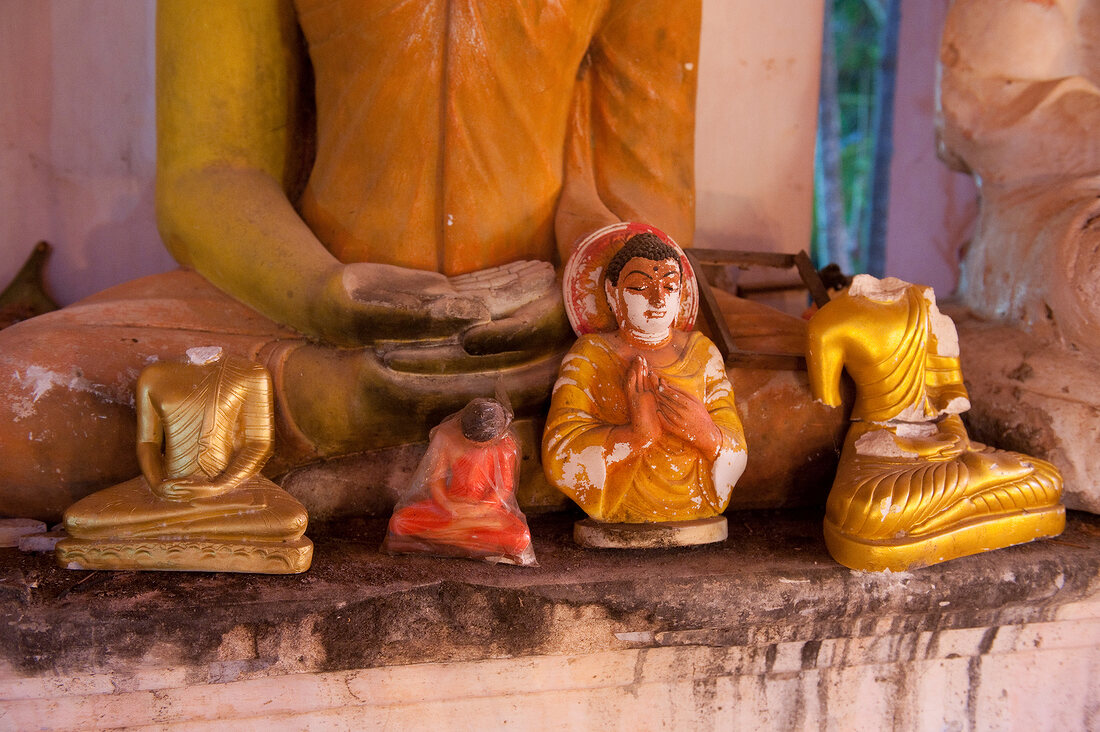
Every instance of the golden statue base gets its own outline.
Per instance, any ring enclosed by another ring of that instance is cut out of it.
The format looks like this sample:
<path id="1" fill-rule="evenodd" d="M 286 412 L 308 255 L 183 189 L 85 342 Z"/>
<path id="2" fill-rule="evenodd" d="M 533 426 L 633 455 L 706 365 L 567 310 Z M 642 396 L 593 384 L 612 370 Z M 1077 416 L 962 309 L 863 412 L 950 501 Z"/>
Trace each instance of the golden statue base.
<path id="1" fill-rule="evenodd" d="M 1042 509 L 1025 511 L 1008 515 L 983 517 L 926 537 L 904 538 L 888 541 L 869 541 L 842 535 L 827 518 L 824 525 L 825 542 L 830 554 L 839 563 L 852 569 L 866 571 L 904 571 L 1060 534 L 1065 528 L 1065 507 L 1060 505 Z"/>
<path id="2" fill-rule="evenodd" d="M 588 548 L 637 549 L 664 548 L 700 545 L 724 541 L 728 535 L 727 519 L 723 516 L 684 521 L 653 523 L 602 523 L 588 518 L 574 523 L 574 541 L 581 546 Z"/>
<path id="3" fill-rule="evenodd" d="M 312 562 L 313 544 L 308 538 L 302 537 L 296 540 L 284 542 L 217 541 L 198 539 L 148 539 L 122 539 L 88 540 L 69 538 L 58 542 L 56 549 L 56 560 L 62 568 L 93 570 L 197 571 L 275 574 L 297 574 L 308 570 Z"/>

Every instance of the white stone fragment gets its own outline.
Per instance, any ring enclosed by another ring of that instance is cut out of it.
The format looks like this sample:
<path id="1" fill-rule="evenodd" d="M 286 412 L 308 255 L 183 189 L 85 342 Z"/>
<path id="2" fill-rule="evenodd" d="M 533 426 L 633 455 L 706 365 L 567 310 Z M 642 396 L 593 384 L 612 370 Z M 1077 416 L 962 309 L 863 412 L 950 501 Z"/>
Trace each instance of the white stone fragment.
<path id="1" fill-rule="evenodd" d="M 909 286 L 909 283 L 894 277 L 879 279 L 867 274 L 859 274 L 854 277 L 848 292 L 851 297 L 864 297 L 879 302 L 896 302 L 902 297 Z"/>
<path id="2" fill-rule="evenodd" d="M 27 552 L 40 552 L 45 553 L 54 551 L 58 542 L 69 535 L 64 531 L 59 531 L 55 530 L 42 533 L 37 533 L 25 535 L 19 538 L 17 545 L 20 551 Z"/>
<path id="3" fill-rule="evenodd" d="M 207 364 L 217 360 L 222 356 L 222 348 L 218 346 L 203 346 L 201 347 L 194 347 L 186 350 L 186 355 L 189 363 L 197 365 Z"/>
<path id="4" fill-rule="evenodd" d="M 18 546 L 20 538 L 26 535 L 44 533 L 47 529 L 46 524 L 41 521 L 24 518 L 17 518 L 13 519 L 0 519 L 0 547 L 13 547 Z"/>

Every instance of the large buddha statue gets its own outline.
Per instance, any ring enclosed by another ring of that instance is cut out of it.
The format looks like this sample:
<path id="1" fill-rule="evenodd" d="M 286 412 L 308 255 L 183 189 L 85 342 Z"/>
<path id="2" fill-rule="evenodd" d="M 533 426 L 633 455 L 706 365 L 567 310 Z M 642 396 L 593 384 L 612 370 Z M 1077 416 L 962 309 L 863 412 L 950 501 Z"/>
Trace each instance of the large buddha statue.
<path id="1" fill-rule="evenodd" d="M 745 437 L 723 361 L 716 347 L 701 332 L 684 329 L 681 304 L 684 300 L 686 258 L 654 231 L 641 231 L 621 241 L 624 232 L 610 226 L 608 257 L 590 256 L 590 260 L 606 266 L 576 267 L 576 260 L 586 258 L 590 244 L 600 247 L 600 235 L 581 245 L 567 269 L 566 281 L 602 283 L 602 292 L 614 321 L 605 332 L 572 318 L 581 336 L 565 358 L 554 391 L 543 441 L 543 466 L 549 482 L 574 500 L 592 520 L 579 523 L 574 533 L 582 544 L 608 547 L 648 546 L 656 534 L 656 545 L 705 543 L 725 539 L 726 523 L 722 515 L 747 461 Z"/>
<path id="2" fill-rule="evenodd" d="M 1065 522 L 1061 476 L 1051 463 L 1018 453 L 998 450 L 970 440 L 959 415 L 971 408 L 960 370 L 957 334 L 953 322 L 938 310 L 932 290 L 891 278 L 881 280 L 858 274 L 848 292 L 829 302 L 810 320 L 807 355 L 812 390 L 826 405 L 841 406 L 841 374 L 845 369 L 856 384 L 856 399 L 836 478 L 826 504 L 825 539 L 831 554 L 843 565 L 862 570 L 903 570 L 1061 533 Z"/>
<path id="3" fill-rule="evenodd" d="M 981 212 L 974 242 L 967 249 L 961 293 L 966 303 L 984 315 L 1005 318 L 1046 335 L 1055 335 L 1095 358 L 1100 354 L 1100 253 L 1096 223 L 1100 210 L 1096 192 L 1100 170 L 1100 149 L 1094 133 L 1100 121 L 1100 55 L 1096 45 L 1100 30 L 1100 4 L 1092 0 L 956 0 L 949 12 L 943 35 L 939 130 L 941 156 L 958 169 L 973 173 L 980 182 Z"/>
<path id="4" fill-rule="evenodd" d="M 135 473 L 133 387 L 138 372 L 151 361 L 176 359 L 197 342 L 267 365 L 275 384 L 277 437 L 272 471 L 323 457 L 423 440 L 430 425 L 502 383 L 520 416 L 544 403 L 569 332 L 552 268 L 582 234 L 621 219 L 653 221 L 687 244 L 693 231 L 692 148 L 700 3 L 663 0 L 572 0 L 551 4 L 510 2 L 364 3 L 354 0 L 249 0 L 195 4 L 189 0 L 164 0 L 157 5 L 157 216 L 164 243 L 186 269 L 120 286 L 57 313 L 5 330 L 0 337 L 0 514 L 53 518 L 77 498 Z"/>
<path id="5" fill-rule="evenodd" d="M 140 569 L 298 573 L 310 568 L 313 544 L 303 536 L 307 523 L 306 509 L 292 496 L 258 473 L 274 447 L 271 377 L 261 365 L 224 355 L 221 348 L 189 348 L 187 362 L 160 362 L 145 368 L 137 381 L 136 396 L 138 428 L 137 455 L 142 474 L 134 479 L 83 498 L 65 510 L 64 525 L 70 537 L 59 542 L 56 556 L 63 567 L 85 569 Z"/>
<path id="6" fill-rule="evenodd" d="M 1096 133 L 1100 120 L 1100 3 L 1095 0 L 955 0 L 948 11 L 940 54 L 939 137 L 941 156 L 957 169 L 974 174 L 980 196 L 980 211 L 974 236 L 966 245 L 959 290 L 960 299 L 978 317 L 958 319 L 962 356 L 975 406 L 968 419 L 973 435 L 1007 440 L 1011 445 L 1057 461 L 1066 478 L 1065 500 L 1068 507 L 1100 513 L 1100 490 L 1095 479 L 1100 467 L 1094 429 L 1100 401 L 1095 385 L 1100 376 L 1100 175 L 1100 147 Z"/>

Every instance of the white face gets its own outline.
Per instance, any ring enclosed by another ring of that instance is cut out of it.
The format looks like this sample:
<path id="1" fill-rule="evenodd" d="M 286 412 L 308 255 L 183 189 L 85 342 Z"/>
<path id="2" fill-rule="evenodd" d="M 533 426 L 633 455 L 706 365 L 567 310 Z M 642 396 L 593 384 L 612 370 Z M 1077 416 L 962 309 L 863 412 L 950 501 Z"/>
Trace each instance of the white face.
<path id="1" fill-rule="evenodd" d="M 658 262 L 639 257 L 627 261 L 620 274 L 617 285 L 613 286 L 609 282 L 605 282 L 605 292 L 620 329 L 631 333 L 636 339 L 646 343 L 662 342 L 667 338 L 678 315 L 680 307 L 681 278 L 677 261 L 670 259 Z"/>

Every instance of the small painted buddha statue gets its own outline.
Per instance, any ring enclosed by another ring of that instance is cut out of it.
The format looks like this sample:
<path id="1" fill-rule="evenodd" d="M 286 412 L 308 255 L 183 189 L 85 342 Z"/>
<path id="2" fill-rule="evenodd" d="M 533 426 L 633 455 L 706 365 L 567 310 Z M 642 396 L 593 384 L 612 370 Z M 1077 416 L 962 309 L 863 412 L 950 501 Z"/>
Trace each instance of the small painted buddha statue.
<path id="1" fill-rule="evenodd" d="M 840 376 L 845 369 L 856 384 L 856 401 L 836 478 L 827 501 L 824 529 L 828 549 L 837 561 L 853 569 L 900 571 L 1061 533 L 1066 521 L 1060 499 L 1063 479 L 1049 462 L 1013 452 L 998 450 L 970 440 L 959 415 L 971 408 L 960 370 L 957 333 L 953 321 L 938 310 L 932 289 L 895 279 L 857 275 L 848 292 L 827 304 L 810 320 L 807 355 L 811 386 L 816 397 L 831 406 L 841 405 Z"/>
<path id="2" fill-rule="evenodd" d="M 57 559 L 62 566 L 77 569 L 126 569 L 224 571 L 288 574 L 308 570 L 312 557 L 312 542 L 303 536 L 308 521 L 305 509 L 295 498 L 259 473 L 273 449 L 273 413 L 271 377 L 261 365 L 224 355 L 221 348 L 190 348 L 187 362 L 158 362 L 143 370 L 137 381 L 138 457 L 143 475 L 83 498 L 64 511 L 64 526 L 71 538 L 58 542 Z"/>
<path id="3" fill-rule="evenodd" d="M 382 550 L 393 554 L 407 553 L 479 559 L 487 561 L 531 566 L 536 564 L 529 528 L 515 498 L 520 452 L 518 441 L 511 427 L 511 412 L 497 399 L 478 398 L 472 401 L 459 413 L 448 418 L 432 431 L 428 450 L 418 467 L 408 494 L 396 507 L 389 524 Z"/>
<path id="4" fill-rule="evenodd" d="M 607 227 L 581 243 L 567 265 L 564 284 L 567 312 L 580 337 L 563 361 L 555 387 L 543 439 L 543 467 L 548 480 L 582 507 L 590 519 L 578 523 L 573 534 L 581 545 L 608 547 L 670 546 L 721 541 L 726 537 L 726 523 L 722 513 L 747 462 L 746 442 L 723 360 L 711 341 L 698 332 L 689 332 L 697 307 L 697 291 L 688 260 L 671 240 L 653 228 L 633 223 Z"/>

